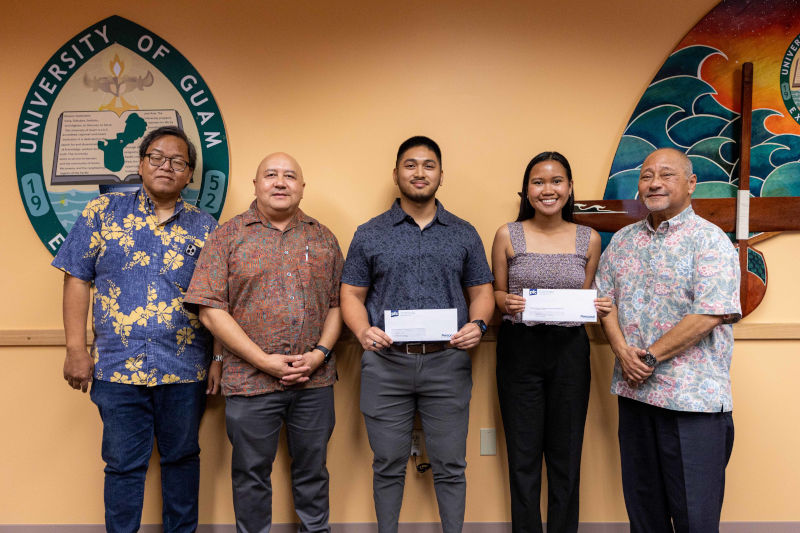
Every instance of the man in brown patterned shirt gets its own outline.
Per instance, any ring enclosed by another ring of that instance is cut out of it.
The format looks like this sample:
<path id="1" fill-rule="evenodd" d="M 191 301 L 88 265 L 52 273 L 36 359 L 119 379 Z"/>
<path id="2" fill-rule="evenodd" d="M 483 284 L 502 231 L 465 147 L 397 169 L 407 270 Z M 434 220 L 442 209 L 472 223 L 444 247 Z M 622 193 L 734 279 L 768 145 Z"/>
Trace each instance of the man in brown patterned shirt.
<path id="1" fill-rule="evenodd" d="M 300 165 L 288 154 L 278 153 L 267 156 L 259 166 L 254 182 L 256 199 L 246 211 L 218 228 L 206 242 L 184 302 L 199 305 L 200 321 L 225 344 L 221 358 L 217 356 L 210 372 L 222 372 L 222 386 L 226 399 L 226 426 L 232 446 L 232 479 L 237 532 L 268 532 L 271 522 L 271 489 L 270 476 L 282 422 L 286 421 L 295 508 L 302 524 L 301 531 L 329 532 L 328 475 L 326 467 L 327 444 L 334 426 L 333 384 L 336 377 L 332 348 L 340 333 L 339 284 L 344 259 L 333 232 L 298 209 L 305 185 Z"/>

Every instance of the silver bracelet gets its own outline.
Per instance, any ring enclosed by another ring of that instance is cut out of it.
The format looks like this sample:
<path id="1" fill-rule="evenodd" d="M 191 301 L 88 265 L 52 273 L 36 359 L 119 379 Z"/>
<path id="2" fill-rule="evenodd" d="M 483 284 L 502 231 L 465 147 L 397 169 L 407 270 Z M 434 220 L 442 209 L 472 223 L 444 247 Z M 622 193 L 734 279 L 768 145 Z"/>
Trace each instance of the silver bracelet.
<path id="1" fill-rule="evenodd" d="M 212 356 L 212 361 L 217 362 L 222 362 L 223 360 L 223 355 L 221 354 L 216 354 Z"/>

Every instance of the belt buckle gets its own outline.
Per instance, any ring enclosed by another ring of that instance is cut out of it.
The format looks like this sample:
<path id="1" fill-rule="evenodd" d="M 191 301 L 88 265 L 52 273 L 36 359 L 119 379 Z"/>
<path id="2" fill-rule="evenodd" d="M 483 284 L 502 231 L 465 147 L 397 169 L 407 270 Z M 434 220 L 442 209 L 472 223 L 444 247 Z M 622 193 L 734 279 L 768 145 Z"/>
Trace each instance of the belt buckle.
<path id="1" fill-rule="evenodd" d="M 415 346 L 421 346 L 422 350 L 421 354 L 425 354 L 426 352 L 425 347 L 425 343 L 407 343 L 404 345 L 407 356 L 408 355 L 416 354 L 416 352 L 409 351 L 410 347 Z"/>

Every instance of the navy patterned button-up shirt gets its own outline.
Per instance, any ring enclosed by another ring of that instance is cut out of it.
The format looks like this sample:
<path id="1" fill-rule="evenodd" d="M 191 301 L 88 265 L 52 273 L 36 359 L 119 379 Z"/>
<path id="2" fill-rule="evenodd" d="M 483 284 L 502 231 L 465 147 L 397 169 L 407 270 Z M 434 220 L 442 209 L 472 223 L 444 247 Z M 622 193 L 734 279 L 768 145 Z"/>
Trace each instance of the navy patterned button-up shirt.
<path id="1" fill-rule="evenodd" d="M 342 282 L 352 286 L 369 287 L 365 303 L 371 325 L 384 329 L 384 310 L 399 309 L 436 309 L 457 308 L 459 329 L 468 322 L 468 310 L 463 288 L 493 282 L 493 276 L 487 262 L 482 242 L 475 228 L 467 222 L 446 211 L 438 200 L 435 218 L 422 230 L 412 218 L 402 210 L 398 199 L 388 211 L 359 226 L 350 245 L 343 271 Z"/>
<path id="2" fill-rule="evenodd" d="M 188 312 L 183 305 L 183 297 L 193 274 L 195 263 L 209 234 L 217 225 L 212 216 L 178 199 L 174 214 L 160 224 L 151 202 L 143 188 L 135 192 L 104 194 L 88 203 L 51 264 L 77 278 L 94 284 L 93 321 L 95 336 L 92 352 L 95 362 L 94 379 L 139 385 L 152 386 L 180 382 L 192 382 L 206 379 L 210 354 L 211 338 L 194 313 Z"/>

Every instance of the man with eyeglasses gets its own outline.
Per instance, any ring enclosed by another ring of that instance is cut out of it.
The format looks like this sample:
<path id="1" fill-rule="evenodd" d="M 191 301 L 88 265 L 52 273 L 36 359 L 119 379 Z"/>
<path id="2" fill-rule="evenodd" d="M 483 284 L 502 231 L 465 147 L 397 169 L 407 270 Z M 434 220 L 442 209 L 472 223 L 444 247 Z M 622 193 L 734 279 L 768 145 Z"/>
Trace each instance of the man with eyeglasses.
<path id="1" fill-rule="evenodd" d="M 103 424 L 102 456 L 106 463 L 104 495 L 106 527 L 109 532 L 136 532 L 140 527 L 145 478 L 155 436 L 160 454 L 164 532 L 194 532 L 198 519 L 199 459 L 198 429 L 208 393 L 217 393 L 218 380 L 208 378 L 211 338 L 195 314 L 183 307 L 183 298 L 204 242 L 218 224 L 211 216 L 181 199 L 181 191 L 190 182 L 196 161 L 196 150 L 183 131 L 171 126 L 153 130 L 141 141 L 139 169 L 143 186 L 135 192 L 104 194 L 88 203 L 51 264 L 64 271 L 63 316 L 66 339 L 64 378 L 72 388 L 86 392 L 91 381 L 91 399 L 98 407 Z M 92 304 L 94 339 L 90 354 L 87 350 L 86 328 L 92 285 L 95 290 Z"/>

